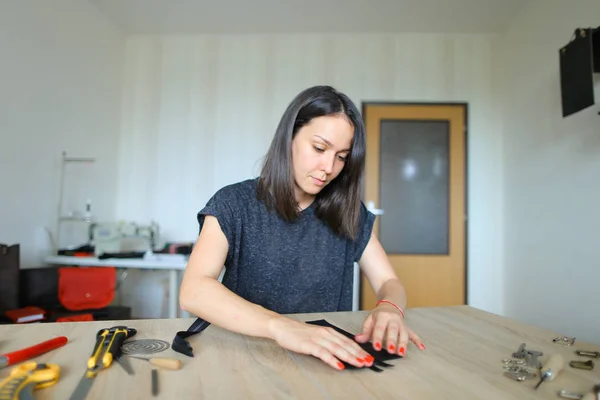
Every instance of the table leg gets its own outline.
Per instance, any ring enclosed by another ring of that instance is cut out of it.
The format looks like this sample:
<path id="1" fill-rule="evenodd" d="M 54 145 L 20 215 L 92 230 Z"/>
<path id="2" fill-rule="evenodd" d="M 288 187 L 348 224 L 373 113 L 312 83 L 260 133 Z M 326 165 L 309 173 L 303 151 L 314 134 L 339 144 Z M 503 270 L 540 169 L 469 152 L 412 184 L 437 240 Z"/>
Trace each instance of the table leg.
<path id="1" fill-rule="evenodd" d="M 169 288 L 168 317 L 171 318 L 177 318 L 178 316 L 179 287 L 178 276 L 178 271 L 175 269 L 171 269 L 169 272 Z"/>

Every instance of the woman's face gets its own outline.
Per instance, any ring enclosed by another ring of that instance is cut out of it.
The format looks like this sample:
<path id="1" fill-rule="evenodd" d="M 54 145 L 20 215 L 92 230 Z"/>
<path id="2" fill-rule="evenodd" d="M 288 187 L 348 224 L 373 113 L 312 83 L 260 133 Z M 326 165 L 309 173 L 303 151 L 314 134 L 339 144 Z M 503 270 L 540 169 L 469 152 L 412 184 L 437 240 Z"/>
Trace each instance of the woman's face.
<path id="1" fill-rule="evenodd" d="M 346 116 L 342 115 L 316 117 L 298 131 L 292 142 L 292 156 L 296 198 L 301 208 L 307 207 L 318 193 L 328 184 L 339 175 L 345 165 L 345 161 L 349 154 L 354 132 L 354 128 Z"/>

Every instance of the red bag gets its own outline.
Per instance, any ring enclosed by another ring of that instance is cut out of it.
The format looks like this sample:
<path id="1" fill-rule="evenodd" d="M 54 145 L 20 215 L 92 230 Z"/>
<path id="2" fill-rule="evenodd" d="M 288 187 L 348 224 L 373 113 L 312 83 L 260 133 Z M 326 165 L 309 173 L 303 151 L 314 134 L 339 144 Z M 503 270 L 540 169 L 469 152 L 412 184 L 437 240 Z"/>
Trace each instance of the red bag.
<path id="1" fill-rule="evenodd" d="M 59 273 L 58 292 L 59 300 L 64 307 L 70 310 L 75 310 L 98 309 L 108 306 L 112 301 L 115 295 L 116 283 L 116 267 L 88 267 L 80 268 L 76 267 L 72 268 L 65 267 L 59 269 Z"/>

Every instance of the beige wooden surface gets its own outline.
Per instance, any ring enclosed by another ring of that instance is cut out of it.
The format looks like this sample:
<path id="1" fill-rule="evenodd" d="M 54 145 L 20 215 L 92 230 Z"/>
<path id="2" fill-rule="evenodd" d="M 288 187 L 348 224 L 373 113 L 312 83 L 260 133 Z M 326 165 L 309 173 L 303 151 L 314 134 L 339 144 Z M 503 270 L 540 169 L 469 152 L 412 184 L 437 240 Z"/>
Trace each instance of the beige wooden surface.
<path id="1" fill-rule="evenodd" d="M 205 332 L 189 338 L 196 354 L 194 358 L 189 358 L 170 349 L 156 355 L 175 357 L 183 360 L 183 368 L 178 371 L 159 370 L 159 398 L 166 399 L 418 399 L 558 399 L 557 392 L 562 389 L 578 392 L 589 391 L 594 384 L 600 382 L 600 364 L 592 371 L 576 370 L 567 365 L 564 372 L 554 381 L 543 383 L 536 392 L 533 388 L 538 381 L 517 382 L 503 376 L 502 359 L 510 356 L 523 342 L 530 349 L 544 352 L 543 361 L 548 355 L 558 352 L 568 361 L 581 358 L 573 353 L 577 349 L 600 351 L 600 346 L 577 341 L 573 347 L 563 347 L 551 341 L 562 333 L 530 326 L 465 306 L 408 309 L 406 315 L 411 327 L 424 338 L 427 348 L 423 353 L 410 344 L 405 358 L 391 361 L 394 366 L 379 373 L 367 369 L 336 371 L 314 358 L 289 352 L 268 340 L 245 337 L 210 326 Z M 35 361 L 58 364 L 62 370 L 61 378 L 55 386 L 37 391 L 37 399 L 68 399 L 82 375 L 98 329 L 123 324 L 138 329 L 135 339 L 150 338 L 163 339 L 170 343 L 177 330 L 186 330 L 194 319 L 164 319 L 105 322 L 90 322 L 0 326 L 0 354 L 61 335 L 67 336 L 70 342 L 62 348 L 38 357 Z M 100 373 L 88 395 L 88 399 L 151 399 L 150 371 L 153 366 L 142 360 L 129 359 L 136 375 L 130 377 L 117 363 Z M 358 332 L 366 312 L 298 315 L 293 317 L 305 321 L 322 318 L 350 332 Z M 0 369 L 0 379 L 9 375 L 9 368 Z"/>

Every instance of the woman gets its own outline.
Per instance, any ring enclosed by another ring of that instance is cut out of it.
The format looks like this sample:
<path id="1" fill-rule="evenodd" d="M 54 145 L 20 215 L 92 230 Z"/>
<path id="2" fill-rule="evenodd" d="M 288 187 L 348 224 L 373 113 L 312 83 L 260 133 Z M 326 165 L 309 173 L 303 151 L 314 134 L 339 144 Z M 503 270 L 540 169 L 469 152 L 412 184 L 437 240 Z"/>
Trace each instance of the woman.
<path id="1" fill-rule="evenodd" d="M 180 303 L 184 310 L 225 329 L 247 335 L 270 338 L 286 349 L 317 357 L 334 368 L 343 369 L 342 360 L 357 367 L 371 366 L 374 359 L 357 344 L 371 340 L 374 349 L 404 355 L 409 339 L 423 351 L 423 341 L 404 323 L 405 291 L 395 274 L 380 243 L 372 233 L 375 216 L 366 209 L 360 198 L 365 158 L 365 134 L 363 122 L 357 108 L 347 96 L 328 86 L 317 86 L 305 90 L 296 96 L 284 113 L 265 159 L 260 177 L 229 185 L 219 190 L 198 214 L 200 231 L 181 284 Z M 331 329 L 295 321 L 281 314 L 352 310 L 353 262 L 358 262 L 380 300 L 364 321 L 362 331 L 353 341 Z M 222 284 L 217 279 L 224 265 L 226 269 Z"/>

